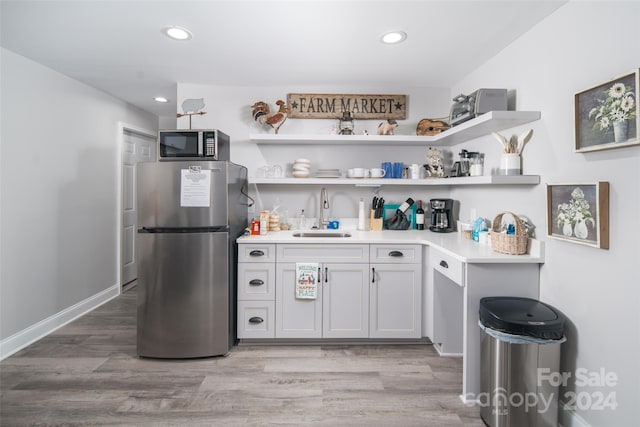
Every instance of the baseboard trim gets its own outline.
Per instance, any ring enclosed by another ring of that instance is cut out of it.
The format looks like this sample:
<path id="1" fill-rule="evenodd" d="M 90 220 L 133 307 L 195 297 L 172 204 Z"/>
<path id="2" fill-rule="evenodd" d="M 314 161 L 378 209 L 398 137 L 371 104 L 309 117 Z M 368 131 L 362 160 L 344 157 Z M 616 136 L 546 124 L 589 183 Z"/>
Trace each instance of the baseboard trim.
<path id="1" fill-rule="evenodd" d="M 4 359 L 78 318 L 116 297 L 120 294 L 120 285 L 116 284 L 108 288 L 103 291 L 88 298 L 35 324 L 1 341 L 0 342 L 0 360 Z"/>

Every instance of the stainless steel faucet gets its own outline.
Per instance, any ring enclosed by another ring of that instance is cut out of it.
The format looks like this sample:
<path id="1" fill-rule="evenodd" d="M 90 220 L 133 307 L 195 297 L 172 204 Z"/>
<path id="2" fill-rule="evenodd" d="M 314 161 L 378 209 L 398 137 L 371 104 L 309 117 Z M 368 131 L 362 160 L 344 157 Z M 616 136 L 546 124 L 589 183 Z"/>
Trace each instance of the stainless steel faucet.
<path id="1" fill-rule="evenodd" d="M 321 188 L 320 199 L 319 220 L 318 225 L 319 229 L 326 229 L 329 222 L 328 219 L 325 219 L 325 209 L 329 209 L 330 205 L 329 204 L 329 200 L 326 188 Z"/>

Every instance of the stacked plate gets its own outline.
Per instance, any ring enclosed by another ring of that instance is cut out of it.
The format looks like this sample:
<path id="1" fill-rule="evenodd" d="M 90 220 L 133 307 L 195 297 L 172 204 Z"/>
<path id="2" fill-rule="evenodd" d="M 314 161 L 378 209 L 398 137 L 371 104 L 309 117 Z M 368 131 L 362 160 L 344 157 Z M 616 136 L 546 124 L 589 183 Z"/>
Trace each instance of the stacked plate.
<path id="1" fill-rule="evenodd" d="M 318 169 L 316 173 L 316 177 L 321 178 L 338 178 L 342 177 L 340 169 Z"/>
<path id="2" fill-rule="evenodd" d="M 293 170 L 292 175 L 297 178 L 304 178 L 309 177 L 310 173 L 310 168 L 311 164 L 310 160 L 301 158 L 295 160 L 293 164 Z"/>

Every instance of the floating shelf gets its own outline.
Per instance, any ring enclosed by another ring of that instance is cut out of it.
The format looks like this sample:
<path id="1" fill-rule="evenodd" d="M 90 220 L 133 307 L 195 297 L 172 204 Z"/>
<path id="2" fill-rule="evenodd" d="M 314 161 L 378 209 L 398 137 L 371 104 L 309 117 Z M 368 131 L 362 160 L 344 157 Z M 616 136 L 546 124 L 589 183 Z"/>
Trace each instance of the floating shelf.
<path id="1" fill-rule="evenodd" d="M 489 176 L 459 177 L 443 178 L 415 179 L 386 179 L 382 178 L 368 179 L 344 178 L 281 178 L 277 179 L 263 178 L 258 179 L 254 178 L 249 178 L 249 184 L 272 185 L 349 185 L 367 187 L 390 186 L 388 185 L 403 186 L 456 186 L 479 185 L 538 185 L 541 178 L 537 175 L 513 175 L 509 176 L 497 175 Z"/>
<path id="2" fill-rule="evenodd" d="M 491 133 L 511 128 L 541 119 L 541 113 L 536 111 L 492 111 L 479 116 L 434 136 L 398 135 L 319 135 L 251 134 L 249 139 L 257 144 L 288 145 L 322 144 L 351 145 L 384 145 L 392 143 L 394 145 L 417 146 L 433 145 L 442 146 L 454 145 L 487 135 Z"/>

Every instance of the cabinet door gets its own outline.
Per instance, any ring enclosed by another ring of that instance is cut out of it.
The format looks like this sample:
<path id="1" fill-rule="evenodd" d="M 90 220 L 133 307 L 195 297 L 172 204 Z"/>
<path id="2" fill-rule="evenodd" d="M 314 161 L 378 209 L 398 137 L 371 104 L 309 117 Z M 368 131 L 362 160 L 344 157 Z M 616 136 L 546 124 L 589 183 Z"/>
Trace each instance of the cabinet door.
<path id="1" fill-rule="evenodd" d="M 422 318 L 421 314 L 422 274 L 421 264 L 385 264 L 378 263 L 371 264 L 370 325 L 370 338 L 420 338 Z"/>
<path id="2" fill-rule="evenodd" d="M 323 338 L 369 338 L 369 264 L 345 264 L 323 263 L 322 268 L 322 280 L 321 284 L 323 296 L 322 300 L 323 306 L 323 334 Z"/>
<path id="3" fill-rule="evenodd" d="M 276 263 L 276 329 L 275 334 L 276 338 L 321 338 L 322 330 L 322 285 L 318 286 L 317 299 L 297 299 L 295 292 L 296 276 L 296 263 Z"/>

